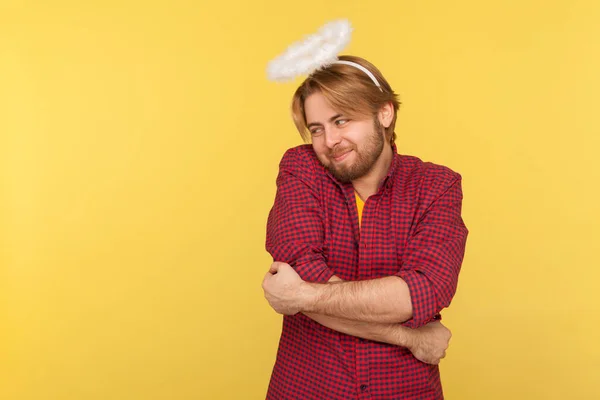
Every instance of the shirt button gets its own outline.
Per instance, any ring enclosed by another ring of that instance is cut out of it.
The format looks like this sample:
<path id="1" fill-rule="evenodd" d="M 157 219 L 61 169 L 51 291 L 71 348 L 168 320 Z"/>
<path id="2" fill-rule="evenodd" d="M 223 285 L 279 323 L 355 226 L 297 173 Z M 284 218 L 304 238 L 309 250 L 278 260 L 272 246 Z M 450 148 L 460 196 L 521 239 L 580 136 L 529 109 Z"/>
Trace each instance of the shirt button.
<path id="1" fill-rule="evenodd" d="M 367 390 L 368 386 L 364 384 L 360 386 L 361 391 L 363 391 L 363 392 Z"/>

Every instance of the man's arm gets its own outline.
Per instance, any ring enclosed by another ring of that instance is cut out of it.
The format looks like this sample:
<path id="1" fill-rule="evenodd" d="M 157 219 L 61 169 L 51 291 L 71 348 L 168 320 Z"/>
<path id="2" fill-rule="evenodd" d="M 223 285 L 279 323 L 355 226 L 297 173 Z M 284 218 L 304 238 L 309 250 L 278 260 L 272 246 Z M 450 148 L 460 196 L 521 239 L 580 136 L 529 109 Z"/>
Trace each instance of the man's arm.
<path id="1" fill-rule="evenodd" d="M 412 318 L 412 306 L 410 293 L 407 285 L 401 278 L 393 276 L 369 280 L 339 282 L 335 284 L 327 284 L 305 283 L 303 294 L 299 295 L 302 302 L 300 307 L 303 313 L 310 313 L 338 317 L 350 320 L 381 323 L 399 323 L 404 322 Z"/>
<path id="2" fill-rule="evenodd" d="M 365 339 L 391 344 L 409 348 L 412 341 L 411 330 L 397 324 L 387 323 L 368 322 L 337 317 L 309 312 L 303 312 L 303 314 L 314 320 L 322 325 L 339 332 Z M 334 275 L 329 279 L 328 283 L 344 283 L 342 279 Z"/>
<path id="3" fill-rule="evenodd" d="M 274 260 L 287 263 L 292 266 L 302 279 L 308 282 L 326 283 L 333 274 L 326 263 L 323 245 L 325 230 L 321 206 L 312 183 L 315 173 L 310 163 L 305 160 L 306 156 L 300 149 L 294 148 L 287 151 L 280 162 L 277 180 L 277 190 L 273 206 L 269 213 L 267 224 L 266 249 L 272 256 Z"/>
<path id="4" fill-rule="evenodd" d="M 349 335 L 369 340 L 386 343 L 407 348 L 416 358 L 423 362 L 430 364 L 438 364 L 441 359 L 445 357 L 451 336 L 451 332 L 438 321 L 431 322 L 426 325 L 416 329 L 408 328 L 398 324 L 384 324 L 380 323 L 345 320 L 345 319 L 317 314 L 305 313 L 305 315 L 322 325 L 339 332 Z"/>
<path id="5" fill-rule="evenodd" d="M 293 315 L 299 312 L 327 315 L 350 320 L 369 322 L 392 323 L 402 322 L 410 318 L 410 314 L 405 317 L 398 317 L 398 310 L 405 310 L 397 304 L 401 301 L 410 302 L 410 294 L 406 290 L 401 298 L 398 294 L 402 290 L 392 284 L 396 282 L 403 282 L 400 278 L 394 276 L 364 281 L 345 281 L 339 282 L 339 278 L 334 275 L 329 279 L 338 282 L 321 284 L 305 282 L 293 267 L 286 263 L 280 262 L 274 262 L 263 279 L 263 288 L 265 292 L 265 296 L 274 310 L 280 314 Z"/>
<path id="6" fill-rule="evenodd" d="M 431 364 L 437 364 L 445 357 L 451 336 L 451 331 L 437 320 L 417 329 L 411 329 L 398 324 L 393 324 L 355 321 L 313 313 L 303 313 L 307 316 L 320 324 L 338 332 L 365 339 L 389 344 L 404 347 L 411 351 L 416 358 L 423 362 Z M 330 278 L 329 283 L 340 283 L 344 281 L 335 275 Z"/>

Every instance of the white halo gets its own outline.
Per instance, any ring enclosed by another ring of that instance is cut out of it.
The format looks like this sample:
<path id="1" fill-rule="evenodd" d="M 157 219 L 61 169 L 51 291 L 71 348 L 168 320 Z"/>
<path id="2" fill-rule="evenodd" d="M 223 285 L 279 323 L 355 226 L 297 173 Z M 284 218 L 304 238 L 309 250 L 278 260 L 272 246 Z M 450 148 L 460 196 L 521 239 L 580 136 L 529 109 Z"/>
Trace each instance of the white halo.
<path id="1" fill-rule="evenodd" d="M 350 40 L 352 29 L 349 20 L 337 20 L 328 23 L 321 27 L 317 33 L 307 36 L 304 40 L 293 43 L 284 53 L 269 62 L 267 69 L 267 75 L 269 80 L 281 82 L 292 80 L 299 75 L 309 75 L 319 68 L 328 66 L 337 60 L 337 55 L 346 47 Z"/>

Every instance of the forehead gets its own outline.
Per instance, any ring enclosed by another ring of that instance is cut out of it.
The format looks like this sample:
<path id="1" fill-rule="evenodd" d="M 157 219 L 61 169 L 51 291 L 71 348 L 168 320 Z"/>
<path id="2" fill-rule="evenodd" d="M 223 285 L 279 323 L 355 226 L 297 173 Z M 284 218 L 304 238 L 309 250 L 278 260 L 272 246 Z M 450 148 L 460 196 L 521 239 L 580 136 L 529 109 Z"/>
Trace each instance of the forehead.
<path id="1" fill-rule="evenodd" d="M 339 114 L 344 114 L 341 110 L 334 109 L 323 94 L 319 92 L 315 92 L 306 98 L 304 105 L 304 109 L 307 123 L 316 122 L 324 122 L 333 116 Z"/>

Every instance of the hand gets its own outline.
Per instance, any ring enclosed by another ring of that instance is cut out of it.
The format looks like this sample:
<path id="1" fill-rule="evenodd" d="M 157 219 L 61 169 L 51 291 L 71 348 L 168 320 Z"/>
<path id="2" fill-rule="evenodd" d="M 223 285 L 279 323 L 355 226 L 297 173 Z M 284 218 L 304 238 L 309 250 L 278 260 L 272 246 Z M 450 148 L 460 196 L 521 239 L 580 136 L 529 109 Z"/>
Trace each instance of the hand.
<path id="1" fill-rule="evenodd" d="M 452 335 L 449 329 L 447 328 L 438 321 L 433 321 L 419 328 L 413 330 L 413 339 L 411 344 L 408 348 L 416 358 L 423 362 L 430 364 L 439 364 L 440 360 L 445 357 L 449 342 Z"/>
<path id="2" fill-rule="evenodd" d="M 293 315 L 302 311 L 304 297 L 304 291 L 306 284 L 289 264 L 275 261 L 263 279 L 262 287 L 265 293 L 265 297 L 273 309 L 278 313 L 288 315 Z"/>

